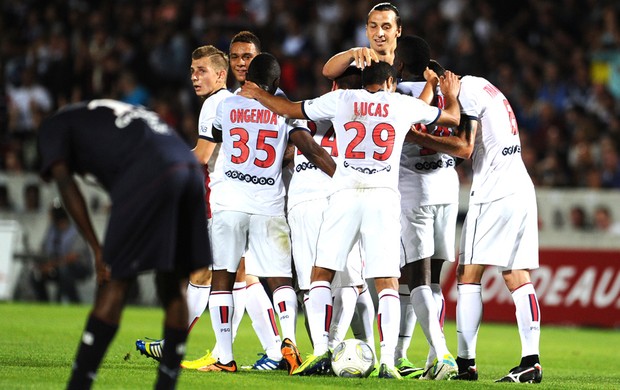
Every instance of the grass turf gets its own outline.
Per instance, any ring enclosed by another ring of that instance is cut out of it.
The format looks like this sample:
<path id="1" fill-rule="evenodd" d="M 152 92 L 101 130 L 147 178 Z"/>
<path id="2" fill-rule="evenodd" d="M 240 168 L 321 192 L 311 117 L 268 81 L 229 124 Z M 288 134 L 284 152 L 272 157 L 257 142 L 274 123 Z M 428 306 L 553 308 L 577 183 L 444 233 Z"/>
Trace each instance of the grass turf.
<path id="1" fill-rule="evenodd" d="M 0 389 L 60 389 L 65 387 L 80 335 L 89 310 L 89 306 L 67 306 L 12 303 L 0 303 Z M 522 385 L 492 383 L 520 361 L 520 341 L 515 325 L 483 323 L 480 331 L 477 363 L 481 378 L 476 382 L 391 381 L 375 379 L 348 379 L 332 377 L 288 377 L 284 371 L 271 372 L 243 371 L 235 374 L 225 373 L 208 373 L 184 370 L 178 382 L 178 389 L 235 389 L 244 387 L 250 389 L 280 388 L 295 389 L 324 389 L 362 387 L 383 388 L 464 388 L 471 389 L 502 388 Z M 541 343 L 541 356 L 544 375 L 542 384 L 534 385 L 538 389 L 620 389 L 620 362 L 616 355 L 620 342 L 620 334 L 617 330 L 587 329 L 544 326 L 544 316 Z M 135 338 L 160 337 L 163 311 L 149 307 L 128 307 L 124 313 L 121 327 L 114 340 L 98 373 L 94 388 L 109 389 L 137 389 L 152 388 L 156 377 L 157 362 L 139 355 L 135 348 Z M 235 344 L 235 357 L 239 366 L 253 364 L 261 348 L 246 315 L 241 325 Z M 192 330 L 187 347 L 187 358 L 198 358 L 215 343 L 207 314 Z M 420 329 L 416 328 L 408 358 L 421 367 L 424 363 L 427 347 Z M 298 328 L 298 346 L 303 355 L 312 351 L 300 317 Z M 446 323 L 445 330 L 450 351 L 456 353 L 456 336 L 454 323 Z"/>

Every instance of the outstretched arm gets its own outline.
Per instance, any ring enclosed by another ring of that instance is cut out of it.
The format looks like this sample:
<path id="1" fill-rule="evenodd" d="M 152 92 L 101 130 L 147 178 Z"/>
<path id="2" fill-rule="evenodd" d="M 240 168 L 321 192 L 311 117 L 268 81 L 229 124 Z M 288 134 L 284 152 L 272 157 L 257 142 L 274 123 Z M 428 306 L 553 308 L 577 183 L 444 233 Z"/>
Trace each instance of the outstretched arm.
<path id="1" fill-rule="evenodd" d="M 65 208 L 76 224 L 85 240 L 86 240 L 93 251 L 95 258 L 95 263 L 97 274 L 97 282 L 100 284 L 109 280 L 110 276 L 109 270 L 103 261 L 101 245 L 93 228 L 92 224 L 83 195 L 78 186 L 72 174 L 64 162 L 57 162 L 51 169 L 51 174 L 56 183 Z"/>
<path id="2" fill-rule="evenodd" d="M 379 58 L 377 54 L 373 49 L 366 47 L 355 47 L 345 51 L 341 52 L 331 57 L 325 64 L 322 71 L 323 75 L 324 76 L 332 80 L 339 76 L 354 62 L 356 67 L 362 69 L 366 66 L 370 65 L 372 61 L 378 62 Z"/>
<path id="3" fill-rule="evenodd" d="M 469 159 L 473 151 L 476 132 L 479 124 L 477 120 L 469 117 L 463 117 L 455 135 L 446 137 L 442 137 L 429 134 L 416 129 L 412 127 L 407 137 L 407 140 L 428 148 L 451 155 L 451 156 L 463 159 Z"/>
<path id="4" fill-rule="evenodd" d="M 315 165 L 324 172 L 331 177 L 335 173 L 336 164 L 330 155 L 320 146 L 316 143 L 308 131 L 302 130 L 291 132 L 290 139 L 311 163 Z"/>
<path id="5" fill-rule="evenodd" d="M 292 102 L 284 97 L 273 95 L 259 87 L 254 82 L 246 81 L 242 87 L 242 89 L 239 95 L 259 101 L 264 106 L 278 115 L 291 119 L 306 119 L 302 110 L 302 102 Z"/>
<path id="6" fill-rule="evenodd" d="M 210 159 L 217 144 L 202 138 L 198 138 L 197 143 L 195 147 L 192 151 L 199 162 L 204 165 L 207 165 Z"/>

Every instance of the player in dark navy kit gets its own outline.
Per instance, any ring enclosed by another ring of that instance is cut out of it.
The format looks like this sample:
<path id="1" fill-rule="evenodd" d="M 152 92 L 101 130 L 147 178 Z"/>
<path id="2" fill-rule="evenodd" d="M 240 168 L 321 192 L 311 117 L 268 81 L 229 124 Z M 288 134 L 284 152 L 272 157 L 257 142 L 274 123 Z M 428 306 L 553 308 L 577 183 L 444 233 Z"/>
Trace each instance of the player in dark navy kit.
<path id="1" fill-rule="evenodd" d="M 146 109 L 112 100 L 94 100 L 66 107 L 44 122 L 39 131 L 39 147 L 41 155 L 43 178 L 55 180 L 66 208 L 94 252 L 98 286 L 94 305 L 81 338 L 68 388 L 73 389 L 90 388 L 103 357 L 117 330 L 128 291 L 141 271 L 156 270 L 156 289 L 165 311 L 164 336 L 166 340 L 156 385 L 156 389 L 175 388 L 188 331 L 188 313 L 185 293 L 190 272 L 212 264 L 205 209 L 203 176 L 201 168 L 186 143 L 154 113 Z M 93 175 L 110 195 L 112 206 L 103 248 L 92 226 L 85 202 L 72 174 Z"/>

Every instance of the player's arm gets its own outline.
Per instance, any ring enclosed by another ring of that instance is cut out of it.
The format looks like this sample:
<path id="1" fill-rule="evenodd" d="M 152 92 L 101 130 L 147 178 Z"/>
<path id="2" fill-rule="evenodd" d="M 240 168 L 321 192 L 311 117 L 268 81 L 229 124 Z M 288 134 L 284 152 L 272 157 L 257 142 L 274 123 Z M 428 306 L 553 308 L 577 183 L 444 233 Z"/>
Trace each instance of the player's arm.
<path id="1" fill-rule="evenodd" d="M 291 119 L 306 119 L 302 109 L 302 102 L 292 102 L 284 97 L 273 95 L 259 87 L 254 82 L 246 81 L 242 87 L 242 89 L 239 95 L 249 98 L 255 99 L 261 103 L 264 106 L 278 115 Z"/>
<path id="2" fill-rule="evenodd" d="M 373 61 L 379 62 L 379 58 L 377 54 L 373 49 L 366 47 L 355 47 L 348 50 L 338 53 L 330 58 L 325 64 L 322 70 L 323 76 L 333 80 L 344 72 L 348 66 L 355 62 L 355 66 L 362 69 Z"/>
<path id="3" fill-rule="evenodd" d="M 436 73 L 427 67 L 424 73 L 424 76 L 427 81 L 422 91 L 418 97 L 421 100 L 430 105 L 435 97 L 435 92 L 440 80 Z"/>
<path id="4" fill-rule="evenodd" d="M 432 149 L 436 151 L 445 153 L 457 158 L 464 159 L 469 159 L 473 151 L 476 132 L 478 128 L 479 124 L 476 118 L 463 116 L 458 127 L 455 135 L 444 137 L 432 135 L 412 127 L 407 137 L 410 141 L 418 144 L 424 147 Z"/>
<path id="5" fill-rule="evenodd" d="M 454 73 L 446 71 L 446 74 L 440 80 L 440 87 L 445 99 L 445 106 L 435 124 L 448 127 L 458 127 L 460 120 L 460 106 L 457 98 L 460 88 L 460 81 Z"/>
<path id="6" fill-rule="evenodd" d="M 195 147 L 192 151 L 197 159 L 201 164 L 206 165 L 210 159 L 217 144 L 206 139 L 199 137 L 197 143 Z"/>
<path id="7" fill-rule="evenodd" d="M 295 146 L 290 139 L 287 145 L 283 158 L 282 167 L 284 167 L 288 166 L 291 162 L 293 162 L 295 154 Z"/>
<path id="8" fill-rule="evenodd" d="M 109 270 L 103 262 L 102 255 L 102 249 L 92 224 L 83 195 L 66 163 L 62 162 L 58 162 L 52 166 L 50 171 L 52 177 L 56 183 L 65 208 L 76 224 L 84 238 L 92 249 L 95 257 L 95 264 L 97 272 L 97 282 L 100 284 L 108 280 L 110 276 Z"/>
<path id="9" fill-rule="evenodd" d="M 315 142 L 310 132 L 300 129 L 290 133 L 290 139 L 295 145 L 304 155 L 308 160 L 324 172 L 331 177 L 334 173 L 336 168 L 336 164 L 330 155 L 320 146 Z"/>

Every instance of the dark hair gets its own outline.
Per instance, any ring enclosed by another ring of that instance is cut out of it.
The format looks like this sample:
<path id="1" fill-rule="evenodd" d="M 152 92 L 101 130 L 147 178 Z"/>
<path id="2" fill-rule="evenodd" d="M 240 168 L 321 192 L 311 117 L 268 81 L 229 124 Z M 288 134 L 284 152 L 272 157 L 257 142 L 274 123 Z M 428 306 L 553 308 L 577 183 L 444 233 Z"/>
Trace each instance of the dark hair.
<path id="1" fill-rule="evenodd" d="M 259 38 L 253 33 L 249 31 L 242 31 L 238 33 L 231 39 L 230 46 L 234 43 L 240 42 L 245 43 L 249 43 L 254 45 L 259 53 L 261 52 L 261 42 Z"/>
<path id="2" fill-rule="evenodd" d="M 388 63 L 383 61 L 377 62 L 372 62 L 370 66 L 366 66 L 362 71 L 362 84 L 364 87 L 373 84 L 383 84 L 390 76 L 396 81 L 397 74 L 396 69 Z"/>
<path id="3" fill-rule="evenodd" d="M 367 22 L 371 12 L 378 11 L 393 11 L 395 14 L 395 20 L 398 27 L 401 27 L 401 21 L 400 14 L 398 8 L 394 5 L 388 2 L 385 2 L 377 4 L 368 12 Z"/>
<path id="4" fill-rule="evenodd" d="M 355 66 L 348 66 L 342 74 L 334 79 L 338 88 L 345 89 L 358 89 L 362 87 L 361 77 L 362 71 Z"/>
<path id="5" fill-rule="evenodd" d="M 445 68 L 435 60 L 431 59 L 428 65 L 429 69 L 433 70 L 437 75 L 437 76 L 441 76 L 440 77 L 445 75 Z"/>
<path id="6" fill-rule="evenodd" d="M 272 94 L 276 92 L 281 74 L 281 70 L 277 60 L 274 56 L 268 53 L 261 53 L 255 57 L 250 64 L 247 74 L 246 79 L 255 83 Z"/>
<path id="7" fill-rule="evenodd" d="M 419 76 L 423 74 L 430 61 L 430 48 L 427 42 L 422 38 L 418 36 L 409 35 L 399 39 L 397 45 L 395 52 L 395 64 L 399 61 L 403 63 L 405 69 L 413 75 Z"/>

